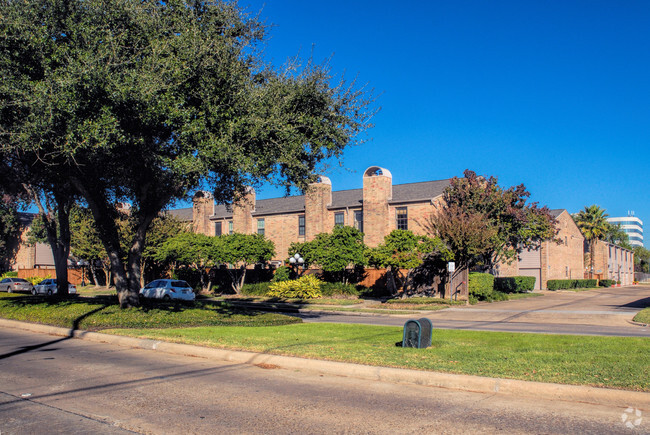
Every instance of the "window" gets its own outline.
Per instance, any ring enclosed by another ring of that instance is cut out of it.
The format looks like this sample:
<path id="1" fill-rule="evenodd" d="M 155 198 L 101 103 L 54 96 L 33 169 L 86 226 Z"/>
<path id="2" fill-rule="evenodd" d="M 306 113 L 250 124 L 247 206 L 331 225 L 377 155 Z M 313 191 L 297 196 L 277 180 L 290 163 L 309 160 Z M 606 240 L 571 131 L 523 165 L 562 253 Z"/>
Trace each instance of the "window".
<path id="1" fill-rule="evenodd" d="M 363 211 L 355 211 L 354 214 L 354 227 L 361 232 L 363 232 Z"/>
<path id="2" fill-rule="evenodd" d="M 299 236 L 304 236 L 305 234 L 305 217 L 304 215 L 300 215 L 298 218 L 298 228 Z"/>
<path id="3" fill-rule="evenodd" d="M 261 235 L 264 235 L 265 233 L 265 222 L 264 218 L 260 218 L 262 219 L 257 219 L 257 233 Z"/>
<path id="4" fill-rule="evenodd" d="M 396 209 L 396 225 L 397 229 L 404 230 L 408 230 L 408 215 L 407 208 L 405 207 L 400 207 Z"/>
<path id="5" fill-rule="evenodd" d="M 228 232 L 229 234 L 233 234 L 234 232 L 234 226 L 233 221 L 229 221 L 228 224 Z"/>
<path id="6" fill-rule="evenodd" d="M 344 219 L 344 213 L 342 212 L 338 212 L 336 213 L 335 214 L 334 225 L 337 226 L 342 226 L 345 224 Z"/>
<path id="7" fill-rule="evenodd" d="M 221 236 L 222 234 L 222 223 L 220 222 L 216 222 L 215 225 L 215 236 Z"/>

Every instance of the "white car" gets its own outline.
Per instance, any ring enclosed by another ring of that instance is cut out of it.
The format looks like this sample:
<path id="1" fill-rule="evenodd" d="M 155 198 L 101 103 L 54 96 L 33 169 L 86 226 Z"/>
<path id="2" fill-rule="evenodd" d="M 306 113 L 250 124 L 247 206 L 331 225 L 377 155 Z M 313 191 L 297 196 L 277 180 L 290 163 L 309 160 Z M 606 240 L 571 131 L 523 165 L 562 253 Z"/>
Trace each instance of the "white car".
<path id="1" fill-rule="evenodd" d="M 191 301 L 195 301 L 195 295 L 193 290 L 187 282 L 181 280 L 165 279 L 160 279 L 151 282 L 141 289 L 139 293 L 141 297 L 162 299 L 168 301 L 174 299 L 178 300 Z"/>
<path id="2" fill-rule="evenodd" d="M 0 289 L 8 292 L 9 293 L 21 291 L 27 292 L 31 292 L 33 289 L 33 285 L 25 279 L 13 277 L 8 277 L 0 280 Z"/>
<path id="3" fill-rule="evenodd" d="M 35 286 L 32 290 L 32 294 L 35 295 L 40 294 L 44 294 L 49 296 L 57 293 L 57 279 L 45 279 Z M 76 285 L 68 283 L 68 290 L 69 294 L 76 294 Z"/>

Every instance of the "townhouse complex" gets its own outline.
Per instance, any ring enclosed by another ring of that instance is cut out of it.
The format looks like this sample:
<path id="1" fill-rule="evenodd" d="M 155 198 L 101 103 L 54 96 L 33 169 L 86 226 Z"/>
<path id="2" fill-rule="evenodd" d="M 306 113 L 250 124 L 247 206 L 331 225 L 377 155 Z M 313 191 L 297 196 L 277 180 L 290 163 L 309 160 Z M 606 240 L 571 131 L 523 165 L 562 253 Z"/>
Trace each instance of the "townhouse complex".
<path id="1" fill-rule="evenodd" d="M 331 232 L 335 225 L 351 225 L 364 233 L 364 242 L 371 247 L 378 246 L 393 229 L 410 230 L 417 234 L 426 234 L 426 222 L 441 202 L 444 189 L 450 185 L 450 179 L 404 184 L 394 184 L 389 169 L 373 166 L 363 172 L 362 189 L 333 190 L 330 179 L 322 176 L 301 195 L 258 200 L 252 188 L 238 203 L 229 206 L 216 204 L 211 194 L 201 191 L 194 196 L 192 208 L 172 209 L 168 213 L 187 223 L 194 232 L 214 236 L 232 233 L 259 233 L 273 241 L 276 249 L 276 255 L 272 262 L 279 266 L 287 259 L 290 243 L 311 241 L 318 233 Z M 492 271 L 495 276 L 535 276 L 537 289 L 545 289 L 549 279 L 577 279 L 589 276 L 619 280 L 625 285 L 632 283 L 634 278 L 634 263 L 632 251 L 601 241 L 597 244 L 594 271 L 587 270 L 585 260 L 586 242 L 570 214 L 564 209 L 550 210 L 558 222 L 556 240 L 543 242 L 538 249 L 522 252 L 518 259 L 510 264 L 500 264 Z M 53 268 L 53 259 L 48 244 L 27 245 L 25 230 L 11 268 L 18 269 Z M 34 216 L 24 212 L 21 217 L 27 227 Z"/>
<path id="2" fill-rule="evenodd" d="M 229 206 L 215 204 L 211 194 L 200 192 L 194 197 L 192 208 L 170 210 L 171 214 L 191 224 L 195 232 L 213 236 L 236 232 L 263 234 L 276 244 L 275 264 L 282 264 L 287 257 L 290 243 L 312 240 L 319 233 L 330 232 L 335 225 L 351 225 L 364 233 L 364 242 L 371 247 L 377 246 L 393 229 L 406 229 L 418 234 L 425 234 L 426 222 L 441 201 L 444 190 L 450 183 L 450 179 L 404 184 L 394 184 L 389 169 L 373 166 L 364 171 L 362 189 L 334 190 L 327 176 L 310 185 L 305 195 L 257 200 L 253 189 L 237 204 Z M 548 279 L 580 279 L 585 277 L 585 239 L 569 213 L 564 208 L 550 211 L 558 221 L 556 241 L 543 242 L 539 249 L 522 252 L 519 259 L 509 264 L 499 264 L 493 272 L 497 276 L 535 276 L 537 289 L 545 288 Z M 607 267 L 601 265 L 594 277 L 618 279 L 618 265 L 625 272 L 620 275 L 622 283 L 631 284 L 633 280 L 633 257 L 630 251 L 612 245 L 604 251 L 616 256 L 616 260 L 608 260 Z"/>

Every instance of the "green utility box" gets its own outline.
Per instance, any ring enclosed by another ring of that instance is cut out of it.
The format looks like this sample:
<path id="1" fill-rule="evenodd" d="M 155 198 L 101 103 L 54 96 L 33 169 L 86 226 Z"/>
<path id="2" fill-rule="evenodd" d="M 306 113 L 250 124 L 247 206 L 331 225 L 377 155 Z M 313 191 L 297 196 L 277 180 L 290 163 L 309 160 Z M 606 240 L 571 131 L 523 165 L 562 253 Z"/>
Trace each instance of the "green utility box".
<path id="1" fill-rule="evenodd" d="M 417 320 L 412 319 L 407 321 L 404 326 L 402 347 L 423 348 L 431 347 L 432 337 L 432 332 L 433 326 L 431 321 L 425 317 Z"/>

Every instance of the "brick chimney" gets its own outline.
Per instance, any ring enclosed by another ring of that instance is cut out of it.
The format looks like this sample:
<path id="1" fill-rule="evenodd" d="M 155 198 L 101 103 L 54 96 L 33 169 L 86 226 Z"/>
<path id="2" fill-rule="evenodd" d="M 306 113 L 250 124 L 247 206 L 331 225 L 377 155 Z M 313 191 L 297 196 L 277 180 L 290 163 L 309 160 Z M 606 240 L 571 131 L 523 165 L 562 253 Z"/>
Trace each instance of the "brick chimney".
<path id="1" fill-rule="evenodd" d="M 210 236 L 214 236 L 214 229 L 212 224 L 211 226 L 210 217 L 214 210 L 214 202 L 212 194 L 210 192 L 200 191 L 193 196 L 193 231 L 198 234 L 204 234 Z"/>
<path id="2" fill-rule="evenodd" d="M 327 231 L 328 208 L 332 203 L 332 188 L 330 179 L 322 175 L 316 182 L 309 185 L 305 195 L 305 237 L 307 241 L 313 240 L 316 235 Z"/>
<path id="3" fill-rule="evenodd" d="M 252 214 L 255 210 L 256 196 L 254 189 L 249 187 L 245 195 L 235 200 L 235 201 L 232 207 L 233 213 L 233 229 L 235 233 L 250 234 L 254 232 Z"/>
<path id="4" fill-rule="evenodd" d="M 375 166 L 369 168 L 364 172 L 363 181 L 363 227 L 365 236 L 364 239 L 365 244 L 371 247 L 375 247 L 382 243 L 385 237 L 388 233 L 389 225 L 389 207 L 388 203 L 392 198 L 392 174 L 386 169 Z"/>

